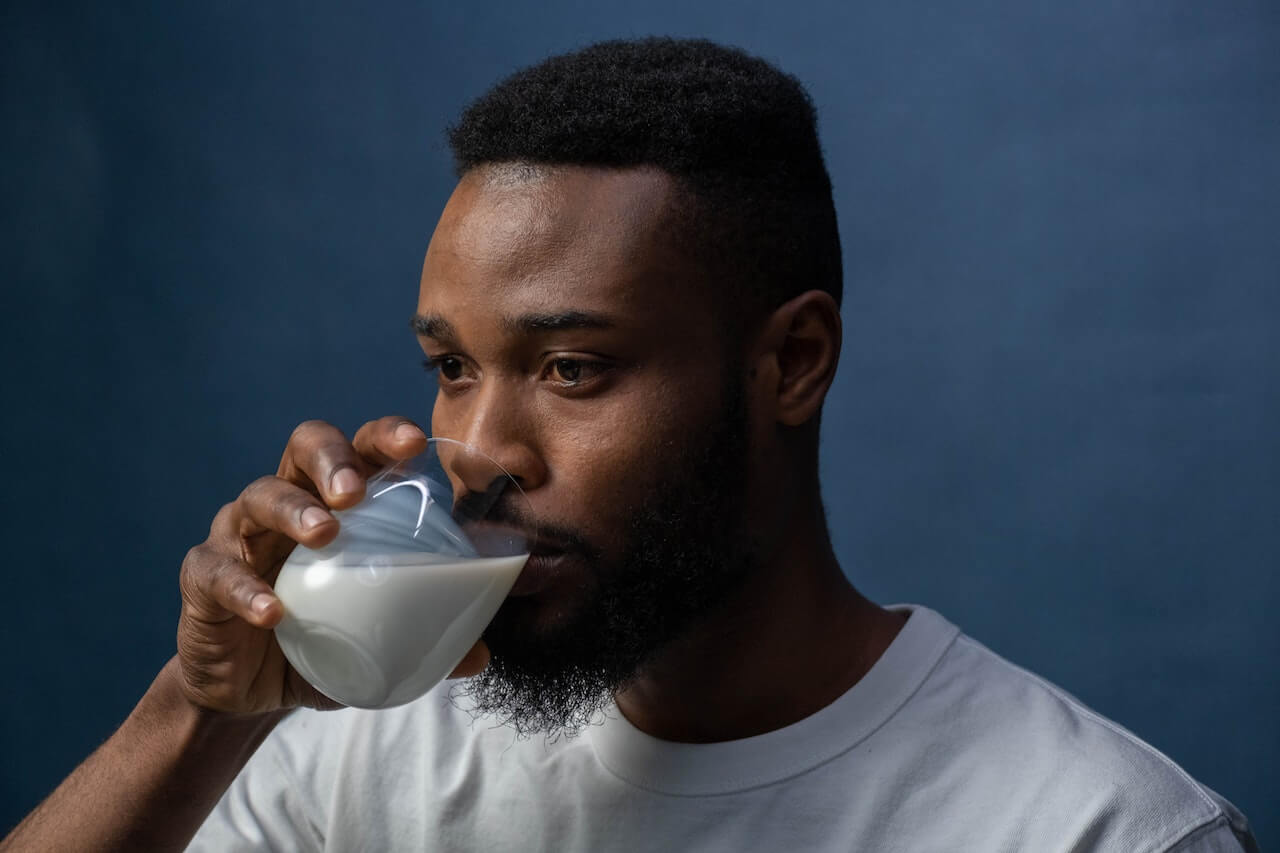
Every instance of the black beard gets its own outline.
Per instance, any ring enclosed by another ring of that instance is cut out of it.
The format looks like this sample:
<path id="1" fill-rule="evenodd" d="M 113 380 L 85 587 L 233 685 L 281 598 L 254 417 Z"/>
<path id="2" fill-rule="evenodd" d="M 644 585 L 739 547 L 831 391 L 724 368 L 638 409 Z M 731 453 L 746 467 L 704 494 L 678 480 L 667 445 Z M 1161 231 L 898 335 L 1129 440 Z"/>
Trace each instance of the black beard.
<path id="1" fill-rule="evenodd" d="M 486 670 L 454 688 L 454 696 L 464 698 L 476 716 L 495 716 L 522 736 L 543 732 L 552 738 L 578 734 L 656 655 L 732 596 L 757 563 L 745 527 L 748 451 L 747 416 L 743 388 L 736 377 L 727 386 L 719 418 L 705 428 L 691 431 L 692 441 L 660 461 L 668 475 L 640 499 L 628 526 L 621 559 L 610 565 L 578 538 L 578 553 L 593 567 L 596 583 L 586 599 L 554 629 L 533 632 L 520 618 L 525 602 L 509 599 L 483 634 L 493 656 Z"/>

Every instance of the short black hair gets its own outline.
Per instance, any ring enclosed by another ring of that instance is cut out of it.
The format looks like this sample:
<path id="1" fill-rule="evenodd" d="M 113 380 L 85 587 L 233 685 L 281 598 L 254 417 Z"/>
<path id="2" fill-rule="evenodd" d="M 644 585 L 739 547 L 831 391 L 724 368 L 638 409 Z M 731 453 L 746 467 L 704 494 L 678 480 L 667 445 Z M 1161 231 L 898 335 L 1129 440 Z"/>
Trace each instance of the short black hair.
<path id="1" fill-rule="evenodd" d="M 654 37 L 603 42 L 545 60 L 511 75 L 472 103 L 448 133 L 458 175 L 489 164 L 518 163 L 614 167 L 655 166 L 675 177 L 685 196 L 674 233 L 705 274 L 724 284 L 735 315 L 769 309 L 810 288 L 828 291 L 839 303 L 842 293 L 841 250 L 830 181 L 821 153 L 814 105 L 799 80 L 738 49 L 703 40 Z"/>

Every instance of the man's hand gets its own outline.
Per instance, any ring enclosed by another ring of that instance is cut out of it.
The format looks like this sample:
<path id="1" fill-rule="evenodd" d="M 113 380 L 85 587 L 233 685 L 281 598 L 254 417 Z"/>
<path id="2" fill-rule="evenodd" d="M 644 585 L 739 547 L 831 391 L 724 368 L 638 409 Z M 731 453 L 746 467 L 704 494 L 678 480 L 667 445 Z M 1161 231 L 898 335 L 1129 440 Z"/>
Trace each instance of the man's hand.
<path id="1" fill-rule="evenodd" d="M 391 416 L 364 424 L 350 443 L 337 428 L 320 421 L 305 422 L 292 433 L 276 475 L 259 478 L 216 514 L 207 541 L 191 549 L 183 563 L 180 582 L 183 602 L 177 637 L 179 668 L 183 691 L 194 705 L 218 711 L 255 714 L 300 706 L 335 709 L 338 705 L 305 682 L 287 662 L 271 630 L 284 617 L 284 608 L 271 586 L 295 543 L 318 548 L 336 537 L 340 524 L 328 510 L 349 508 L 364 498 L 366 478 L 381 468 L 421 453 L 427 444 L 424 432 L 407 419 Z M 454 672 L 454 676 L 478 673 L 488 662 L 488 652 L 479 642 Z"/>
<path id="2" fill-rule="evenodd" d="M 310 421 L 294 430 L 275 476 L 257 480 L 215 516 L 208 540 L 190 551 L 181 569 L 182 611 L 178 628 L 178 655 L 167 664 L 124 724 L 2 842 L 0 850 L 179 850 L 186 846 L 226 788 L 288 709 L 301 705 L 332 709 L 338 705 L 309 686 L 288 666 L 271 630 L 285 614 L 271 588 L 280 567 L 297 542 L 319 547 L 335 538 L 339 525 L 329 510 L 353 507 L 364 495 L 366 477 L 384 466 L 419 454 L 427 445 L 424 433 L 405 418 L 389 417 L 365 424 L 350 443 L 334 426 Z M 488 650 L 478 642 L 453 674 L 472 675 L 487 666 Z"/>

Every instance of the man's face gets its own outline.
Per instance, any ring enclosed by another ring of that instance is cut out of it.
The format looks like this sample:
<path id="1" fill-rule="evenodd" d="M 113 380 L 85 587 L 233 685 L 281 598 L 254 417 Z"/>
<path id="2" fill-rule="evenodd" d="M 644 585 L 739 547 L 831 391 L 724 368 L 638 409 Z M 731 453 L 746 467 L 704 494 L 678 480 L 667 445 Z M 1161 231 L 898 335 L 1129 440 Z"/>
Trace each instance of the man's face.
<path id="1" fill-rule="evenodd" d="M 747 570 L 741 494 L 747 489 L 746 406 L 739 366 L 711 289 L 700 284 L 689 262 L 671 248 L 666 217 L 675 189 L 665 173 L 644 169 L 612 170 L 565 167 L 535 171 L 499 167 L 471 172 L 461 181 L 443 214 L 426 255 L 418 306 L 420 341 L 440 380 L 431 431 L 480 447 L 520 481 L 533 517 L 520 519 L 536 536 L 535 553 L 487 634 L 494 663 L 471 687 L 480 706 L 507 714 L 519 729 L 562 728 L 580 724 L 600 698 L 632 677 L 645 660 L 716 604 Z"/>

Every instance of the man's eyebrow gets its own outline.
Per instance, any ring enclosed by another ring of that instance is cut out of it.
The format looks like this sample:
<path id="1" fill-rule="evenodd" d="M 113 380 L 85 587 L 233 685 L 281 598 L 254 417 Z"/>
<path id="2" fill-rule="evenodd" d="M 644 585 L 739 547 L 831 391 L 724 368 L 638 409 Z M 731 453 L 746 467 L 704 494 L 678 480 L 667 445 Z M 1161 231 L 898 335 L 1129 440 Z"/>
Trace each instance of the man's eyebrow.
<path id="1" fill-rule="evenodd" d="M 454 329 L 448 321 L 438 315 L 430 314 L 415 314 L 411 319 L 410 325 L 417 336 L 431 338 L 439 340 L 448 339 L 453 339 L 455 335 Z"/>
<path id="2" fill-rule="evenodd" d="M 510 332 L 518 334 L 532 334 L 554 331 L 581 329 L 611 329 L 617 324 L 605 314 L 572 310 L 564 311 L 541 313 L 530 313 L 503 319 L 503 326 Z M 411 326 L 416 335 L 437 340 L 456 340 L 455 330 L 445 318 L 435 314 L 415 314 L 411 319 Z"/>
<path id="3" fill-rule="evenodd" d="M 569 310 L 546 313 L 531 313 L 504 320 L 504 324 L 510 331 L 529 334 L 542 332 L 581 329 L 608 329 L 616 327 L 616 323 L 606 315 L 581 311 Z"/>

